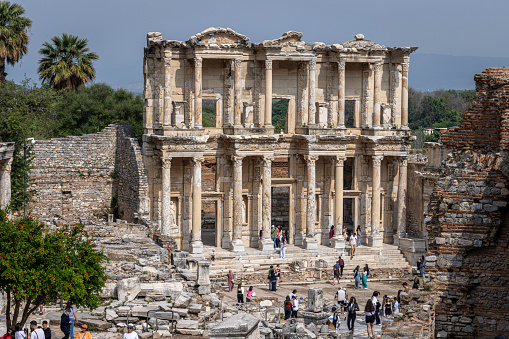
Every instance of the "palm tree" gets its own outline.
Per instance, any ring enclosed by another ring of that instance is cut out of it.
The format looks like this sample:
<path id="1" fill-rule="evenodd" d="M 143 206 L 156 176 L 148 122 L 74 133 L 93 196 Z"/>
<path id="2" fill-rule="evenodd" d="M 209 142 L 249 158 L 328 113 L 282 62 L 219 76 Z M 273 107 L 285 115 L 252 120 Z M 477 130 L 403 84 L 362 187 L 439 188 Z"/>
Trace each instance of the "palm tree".
<path id="1" fill-rule="evenodd" d="M 13 66 L 28 52 L 29 37 L 27 33 L 32 24 L 31 20 L 22 16 L 25 12 L 24 8 L 20 5 L 11 3 L 7 1 L 0 1 L 0 83 L 4 83 L 6 75 L 5 70 L 5 66 L 6 62 Z"/>
<path id="2" fill-rule="evenodd" d="M 95 79 L 96 73 L 92 63 L 93 60 L 98 60 L 99 56 L 93 52 L 89 52 L 87 45 L 88 39 L 81 39 L 77 36 L 64 33 L 61 37 L 55 36 L 51 39 L 53 44 L 47 42 L 43 43 L 43 47 L 38 52 L 43 56 L 39 61 L 38 72 L 43 83 L 48 81 L 53 88 L 60 89 L 75 90 L 80 86 L 87 83 L 91 80 Z"/>

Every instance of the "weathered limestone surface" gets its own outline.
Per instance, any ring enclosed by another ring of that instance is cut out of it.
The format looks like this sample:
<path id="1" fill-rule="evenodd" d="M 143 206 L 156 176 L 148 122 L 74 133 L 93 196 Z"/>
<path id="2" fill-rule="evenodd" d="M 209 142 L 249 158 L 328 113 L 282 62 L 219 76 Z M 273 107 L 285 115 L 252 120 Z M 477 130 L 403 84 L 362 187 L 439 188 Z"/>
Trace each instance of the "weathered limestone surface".
<path id="1" fill-rule="evenodd" d="M 12 160 L 14 149 L 14 142 L 8 142 L 6 143 L 0 143 L 0 208 L 4 209 L 9 205 L 11 196 L 11 168 Z"/>
<path id="2" fill-rule="evenodd" d="M 209 330 L 208 334 L 210 338 L 219 338 L 246 339 L 256 339 L 260 338 L 259 327 L 258 327 L 260 320 L 249 314 L 245 313 L 240 313 L 230 317 L 224 321 Z"/>

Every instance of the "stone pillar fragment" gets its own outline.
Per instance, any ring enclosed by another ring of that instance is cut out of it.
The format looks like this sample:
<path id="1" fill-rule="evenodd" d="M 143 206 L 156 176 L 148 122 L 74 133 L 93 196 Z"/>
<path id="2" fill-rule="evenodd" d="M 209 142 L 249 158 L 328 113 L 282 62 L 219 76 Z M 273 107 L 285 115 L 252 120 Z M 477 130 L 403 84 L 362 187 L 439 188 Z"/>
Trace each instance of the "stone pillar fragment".
<path id="1" fill-rule="evenodd" d="M 401 127 L 404 128 L 408 128 L 408 79 L 409 63 L 407 62 L 402 64 L 402 84 L 401 107 Z"/>
<path id="2" fill-rule="evenodd" d="M 242 215 L 243 211 L 242 202 L 242 166 L 243 156 L 232 156 L 233 168 L 233 239 L 231 243 L 231 250 L 235 252 L 244 252 L 244 245 L 242 239 Z"/>
<path id="3" fill-rule="evenodd" d="M 371 234 L 368 238 L 369 244 L 370 246 L 377 247 L 382 246 L 382 238 L 380 235 L 380 212 L 381 196 L 380 192 L 381 180 L 381 163 L 384 157 L 380 155 L 374 155 L 372 158 L 373 167 L 372 180 L 372 201 L 371 210 Z"/>
<path id="4" fill-rule="evenodd" d="M 344 216 L 343 187 L 344 165 L 345 158 L 341 156 L 337 156 L 335 159 L 335 198 L 334 202 L 335 234 L 331 242 L 332 247 L 338 249 L 345 249 L 345 244 L 343 230 L 343 214 Z"/>
<path id="5" fill-rule="evenodd" d="M 172 101 L 171 96 L 171 55 L 168 51 L 168 55 L 164 59 L 164 103 L 163 126 L 170 126 L 171 124 Z"/>
<path id="6" fill-rule="evenodd" d="M 203 253 L 203 244 L 201 240 L 201 215 L 202 211 L 201 188 L 201 169 L 204 158 L 202 157 L 194 157 L 192 160 L 193 166 L 192 189 L 192 234 L 190 248 L 190 252 L 196 254 Z"/>
<path id="7" fill-rule="evenodd" d="M 194 128 L 202 128 L 202 58 L 197 56 L 194 60 L 194 85 L 195 95 L 194 102 L 195 100 L 194 107 Z"/>
<path id="8" fill-rule="evenodd" d="M 0 184 L 0 208 L 3 209 L 7 208 L 9 206 L 11 197 L 11 172 L 12 156 L 11 158 L 4 160 L 0 166 L 1 175 Z"/>
<path id="9" fill-rule="evenodd" d="M 407 180 L 407 169 L 408 157 L 399 157 L 399 172 L 398 181 L 397 204 L 397 237 L 406 237 L 406 202 Z"/>
<path id="10" fill-rule="evenodd" d="M 269 251 L 273 250 L 273 244 L 271 238 L 271 205 L 271 174 L 272 176 L 271 168 L 271 164 L 273 160 L 273 157 L 265 156 L 263 158 L 262 192 L 262 237 L 259 248 L 264 251 Z"/>
<path id="11" fill-rule="evenodd" d="M 338 119 L 337 128 L 345 128 L 345 61 L 339 61 L 338 64 L 338 115 Z"/>
<path id="12" fill-rule="evenodd" d="M 316 211 L 316 161 L 318 160 L 318 156 L 314 155 L 306 155 L 307 169 L 307 196 L 306 231 L 306 244 L 305 242 L 306 249 L 310 250 L 317 249 L 318 244 L 315 235 Z"/>
<path id="13" fill-rule="evenodd" d="M 315 112 L 316 114 L 316 93 L 315 89 L 316 85 L 316 60 L 314 59 L 309 62 L 309 97 L 308 122 L 308 126 L 311 127 L 315 126 L 316 122 L 316 117 Z"/>
<path id="14" fill-rule="evenodd" d="M 265 60 L 265 106 L 264 123 L 264 127 L 268 128 L 272 126 L 272 60 Z"/>
<path id="15" fill-rule="evenodd" d="M 169 156 L 163 156 L 162 161 L 162 183 L 161 220 L 161 234 L 165 236 L 171 236 L 171 178 L 171 162 L 172 158 Z"/>
<path id="16" fill-rule="evenodd" d="M 202 260 L 197 262 L 197 278 L 196 283 L 198 286 L 198 294 L 202 295 L 211 293 L 210 292 L 210 286 L 211 284 L 209 274 L 210 265 L 210 261 L 206 260 Z"/>
<path id="17" fill-rule="evenodd" d="M 242 59 L 234 59 L 233 66 L 234 64 L 234 126 L 240 129 L 241 125 L 242 105 L 241 94 L 242 86 L 241 75 L 241 71 Z"/>
<path id="18" fill-rule="evenodd" d="M 374 96 L 373 119 L 373 128 L 381 128 L 381 96 L 382 74 L 381 74 L 383 63 L 375 63 L 374 68 Z"/>

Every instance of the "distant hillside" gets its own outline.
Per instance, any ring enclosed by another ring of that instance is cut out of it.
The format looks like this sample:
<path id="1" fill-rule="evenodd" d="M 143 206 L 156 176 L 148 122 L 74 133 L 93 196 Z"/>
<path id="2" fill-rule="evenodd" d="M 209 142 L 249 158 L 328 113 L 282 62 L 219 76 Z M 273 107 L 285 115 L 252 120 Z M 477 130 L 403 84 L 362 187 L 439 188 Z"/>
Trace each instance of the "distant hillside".
<path id="1" fill-rule="evenodd" d="M 417 53 L 416 53 L 411 55 L 409 82 L 411 87 L 423 91 L 432 91 L 438 89 L 474 89 L 475 86 L 473 78 L 475 74 L 480 73 L 487 68 L 494 67 L 509 66 L 509 58 L 485 57 L 457 56 Z"/>

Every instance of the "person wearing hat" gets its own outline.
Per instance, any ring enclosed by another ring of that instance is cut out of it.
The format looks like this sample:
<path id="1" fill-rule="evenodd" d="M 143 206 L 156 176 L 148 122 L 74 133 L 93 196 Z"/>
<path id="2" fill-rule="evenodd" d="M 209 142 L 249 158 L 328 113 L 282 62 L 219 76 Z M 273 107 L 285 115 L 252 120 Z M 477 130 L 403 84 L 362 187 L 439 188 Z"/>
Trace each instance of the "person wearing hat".
<path id="1" fill-rule="evenodd" d="M 133 325 L 131 322 L 127 327 L 127 333 L 124 333 L 123 339 L 139 339 L 137 333 L 133 331 Z"/>
<path id="2" fill-rule="evenodd" d="M 88 326 L 86 324 L 82 324 L 84 325 L 81 325 L 81 330 L 77 335 L 76 339 L 92 339 L 92 335 L 91 334 L 88 330 Z"/>

